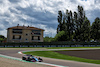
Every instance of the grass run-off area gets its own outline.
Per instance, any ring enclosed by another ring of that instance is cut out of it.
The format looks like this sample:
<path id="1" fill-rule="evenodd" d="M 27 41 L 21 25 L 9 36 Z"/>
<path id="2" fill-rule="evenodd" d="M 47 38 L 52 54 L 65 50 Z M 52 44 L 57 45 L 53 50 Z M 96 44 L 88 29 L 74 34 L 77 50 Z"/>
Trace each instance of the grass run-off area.
<path id="1" fill-rule="evenodd" d="M 34 56 L 34 55 L 37 56 L 46 57 L 58 59 L 69 60 L 71 60 L 76 61 L 89 63 L 100 64 L 100 60 L 98 60 L 86 59 L 77 57 L 65 55 L 55 52 L 51 51 L 32 51 L 30 52 L 22 52 L 25 54 L 30 54 Z"/>
<path id="2" fill-rule="evenodd" d="M 100 48 L 100 47 L 47 47 L 47 49 L 61 49 L 72 48 Z"/>

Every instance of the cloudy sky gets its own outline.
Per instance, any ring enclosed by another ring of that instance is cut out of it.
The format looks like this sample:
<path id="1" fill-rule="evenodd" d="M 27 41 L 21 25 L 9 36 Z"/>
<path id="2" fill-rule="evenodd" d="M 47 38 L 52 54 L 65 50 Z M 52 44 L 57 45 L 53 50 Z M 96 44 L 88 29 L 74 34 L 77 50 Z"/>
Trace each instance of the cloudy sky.
<path id="1" fill-rule="evenodd" d="M 60 10 L 65 11 L 66 9 L 71 10 L 74 12 L 75 11 L 77 11 L 77 6 L 79 5 L 83 6 L 87 16 L 91 22 L 92 23 L 96 17 L 100 17 L 100 0 L 0 0 L 0 34 L 6 36 L 7 36 L 7 31 L 5 30 L 9 27 L 16 26 L 18 24 L 20 25 L 24 25 L 28 26 L 28 25 L 40 28 L 45 29 L 44 36 L 50 36 L 54 37 L 56 33 L 56 29 L 58 24 L 57 19 L 58 11 Z"/>

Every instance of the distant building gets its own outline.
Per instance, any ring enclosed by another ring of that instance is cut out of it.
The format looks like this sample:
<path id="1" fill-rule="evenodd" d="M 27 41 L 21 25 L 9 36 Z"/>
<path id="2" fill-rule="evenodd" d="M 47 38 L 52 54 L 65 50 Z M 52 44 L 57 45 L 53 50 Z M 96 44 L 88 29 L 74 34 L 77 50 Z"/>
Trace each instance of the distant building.
<path id="1" fill-rule="evenodd" d="M 7 29 L 7 42 L 43 42 L 43 34 L 44 30 L 39 28 L 27 26 L 18 26 L 20 25 L 12 27 L 11 27 Z"/>

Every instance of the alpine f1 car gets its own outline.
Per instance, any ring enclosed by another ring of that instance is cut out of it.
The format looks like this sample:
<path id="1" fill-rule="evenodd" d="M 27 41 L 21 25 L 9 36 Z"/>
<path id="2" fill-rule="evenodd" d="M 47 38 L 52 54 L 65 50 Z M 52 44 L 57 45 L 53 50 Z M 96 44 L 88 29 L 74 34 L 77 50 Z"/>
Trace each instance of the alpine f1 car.
<path id="1" fill-rule="evenodd" d="M 34 62 L 43 62 L 43 59 L 39 57 L 40 58 L 35 57 L 31 55 L 24 55 L 23 57 L 22 55 L 22 60 L 24 60 Z"/>

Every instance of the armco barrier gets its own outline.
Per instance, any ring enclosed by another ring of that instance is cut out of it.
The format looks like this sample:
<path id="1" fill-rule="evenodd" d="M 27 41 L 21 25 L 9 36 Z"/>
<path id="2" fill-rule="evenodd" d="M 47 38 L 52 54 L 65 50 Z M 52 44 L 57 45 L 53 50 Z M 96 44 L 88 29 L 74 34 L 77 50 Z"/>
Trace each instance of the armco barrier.
<path id="1" fill-rule="evenodd" d="M 0 47 L 100 47 L 100 42 L 30 42 L 28 43 L 0 43 Z"/>
<path id="2" fill-rule="evenodd" d="M 3 45 L 5 46 L 0 46 L 0 48 L 6 47 L 4 48 L 9 47 L 14 47 L 12 48 L 21 47 L 19 48 L 24 47 L 100 47 L 100 45 L 57 45 L 59 46 L 55 45 L 43 45 L 45 46 L 41 45 L 32 45 L 34 46 L 30 45 L 32 46 L 28 45 L 27 46 L 25 45 L 15 46 Z"/>

